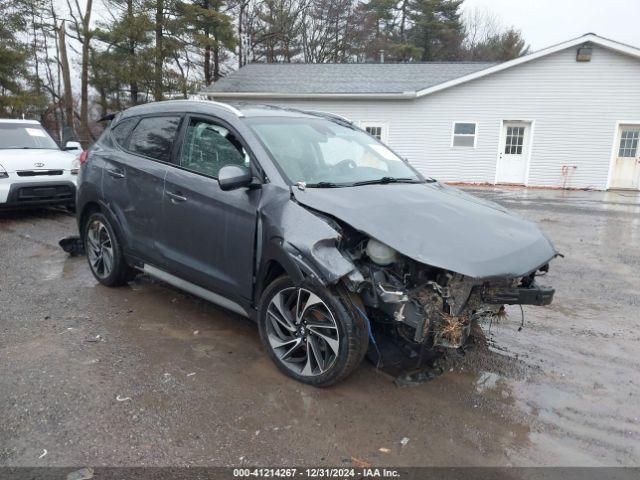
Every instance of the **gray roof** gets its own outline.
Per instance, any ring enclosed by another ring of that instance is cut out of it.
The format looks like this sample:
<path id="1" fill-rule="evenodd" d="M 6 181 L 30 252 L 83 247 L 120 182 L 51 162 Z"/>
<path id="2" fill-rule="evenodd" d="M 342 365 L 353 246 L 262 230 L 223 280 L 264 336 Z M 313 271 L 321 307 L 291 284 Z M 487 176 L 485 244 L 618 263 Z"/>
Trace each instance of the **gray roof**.
<path id="1" fill-rule="evenodd" d="M 223 78 L 204 90 L 206 92 L 276 93 L 281 94 L 395 94 L 407 92 L 415 92 L 496 65 L 492 63 L 469 62 L 428 62 L 430 63 L 342 64 L 271 64 L 257 63 L 249 64 Z"/>

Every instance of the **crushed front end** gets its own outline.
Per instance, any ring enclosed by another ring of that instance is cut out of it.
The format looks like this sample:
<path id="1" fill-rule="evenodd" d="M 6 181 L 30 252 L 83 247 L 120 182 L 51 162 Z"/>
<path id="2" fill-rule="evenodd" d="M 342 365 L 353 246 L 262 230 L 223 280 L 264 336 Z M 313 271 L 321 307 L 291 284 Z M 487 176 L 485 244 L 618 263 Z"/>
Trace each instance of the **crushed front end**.
<path id="1" fill-rule="evenodd" d="M 418 356 L 422 358 L 425 352 L 442 352 L 463 347 L 469 342 L 474 325 L 479 325 L 482 320 L 504 316 L 506 304 L 548 305 L 553 299 L 554 289 L 537 285 L 536 276 L 546 273 L 549 264 L 542 265 L 534 271 L 519 277 L 501 277 L 486 279 L 477 279 L 420 263 L 399 253 L 374 239 L 354 232 L 343 237 L 342 250 L 358 268 L 364 280 L 357 285 L 350 285 L 350 289 L 356 293 L 365 308 L 370 321 L 375 331 L 393 339 L 412 358 Z"/>

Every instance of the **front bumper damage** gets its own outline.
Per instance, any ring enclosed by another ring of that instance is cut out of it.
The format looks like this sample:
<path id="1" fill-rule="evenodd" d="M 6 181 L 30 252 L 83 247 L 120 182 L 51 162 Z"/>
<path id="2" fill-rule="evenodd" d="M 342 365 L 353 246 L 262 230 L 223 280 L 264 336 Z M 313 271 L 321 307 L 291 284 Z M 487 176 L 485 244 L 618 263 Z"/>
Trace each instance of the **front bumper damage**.
<path id="1" fill-rule="evenodd" d="M 393 331 L 397 336 L 422 349 L 436 349 L 440 348 L 457 349 L 467 344 L 473 325 L 486 319 L 497 318 L 505 315 L 504 305 L 549 305 L 556 291 L 552 288 L 538 285 L 535 280 L 536 274 L 546 273 L 547 264 L 524 277 L 488 279 L 476 279 L 418 264 L 408 259 L 402 259 L 394 264 L 386 267 L 368 264 L 360 269 L 369 284 L 360 289 L 360 297 L 379 325 L 385 326 L 386 333 Z"/>
<path id="2" fill-rule="evenodd" d="M 482 297 L 483 301 L 489 304 L 524 305 L 532 305 L 543 306 L 551 304 L 555 293 L 553 288 L 541 286 L 534 282 L 527 287 L 505 288 L 496 288 L 488 287 L 482 290 Z"/>

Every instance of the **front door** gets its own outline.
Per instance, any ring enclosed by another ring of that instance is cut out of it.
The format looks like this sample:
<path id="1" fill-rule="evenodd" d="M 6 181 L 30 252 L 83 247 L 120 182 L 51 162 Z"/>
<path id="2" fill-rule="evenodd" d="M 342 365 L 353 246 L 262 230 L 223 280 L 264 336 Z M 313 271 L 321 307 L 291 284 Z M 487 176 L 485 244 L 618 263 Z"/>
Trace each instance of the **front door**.
<path id="1" fill-rule="evenodd" d="M 640 189 L 640 150 L 639 146 L 640 132 L 640 125 L 621 125 L 618 133 L 615 152 L 615 162 L 611 184 L 611 188 L 626 189 Z"/>
<path id="2" fill-rule="evenodd" d="M 501 140 L 501 148 L 498 156 L 497 169 L 497 183 L 518 184 L 526 184 L 527 164 L 530 145 L 530 136 L 531 124 L 524 122 L 511 122 L 503 122 L 503 130 Z"/>
<path id="3" fill-rule="evenodd" d="M 165 180 L 162 229 L 159 247 L 171 274 L 236 301 L 251 298 L 254 272 L 254 249 L 257 212 L 260 190 L 241 189 L 230 191 L 222 191 L 217 181 L 218 169 L 227 164 L 249 165 L 249 158 L 240 141 L 230 130 L 221 124 L 208 119 L 191 117 L 187 122 L 178 161 L 180 166 L 169 167 Z"/>

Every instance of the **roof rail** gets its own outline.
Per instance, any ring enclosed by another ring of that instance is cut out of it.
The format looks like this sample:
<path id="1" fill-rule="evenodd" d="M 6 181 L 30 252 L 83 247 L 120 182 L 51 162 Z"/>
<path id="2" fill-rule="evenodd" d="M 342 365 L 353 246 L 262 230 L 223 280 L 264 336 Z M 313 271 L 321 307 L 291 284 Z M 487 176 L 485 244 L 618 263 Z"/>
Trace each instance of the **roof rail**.
<path id="1" fill-rule="evenodd" d="M 238 109 L 229 104 L 221 102 L 219 102 L 211 100 L 204 100 L 204 101 L 215 105 L 225 109 L 235 114 L 236 116 L 240 117 L 244 117 L 244 114 Z"/>
<path id="2" fill-rule="evenodd" d="M 353 122 L 347 118 L 343 116 L 336 114 L 328 112 L 315 110 L 298 110 L 304 113 L 310 114 L 327 118 L 341 121 L 349 124 L 353 124 Z"/>
<path id="3" fill-rule="evenodd" d="M 189 101 L 204 102 L 208 104 L 212 104 L 221 108 L 223 108 L 239 117 L 244 117 L 244 114 L 238 109 L 229 104 L 212 100 L 209 100 L 205 98 L 191 98 L 186 100 Z"/>

